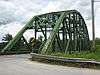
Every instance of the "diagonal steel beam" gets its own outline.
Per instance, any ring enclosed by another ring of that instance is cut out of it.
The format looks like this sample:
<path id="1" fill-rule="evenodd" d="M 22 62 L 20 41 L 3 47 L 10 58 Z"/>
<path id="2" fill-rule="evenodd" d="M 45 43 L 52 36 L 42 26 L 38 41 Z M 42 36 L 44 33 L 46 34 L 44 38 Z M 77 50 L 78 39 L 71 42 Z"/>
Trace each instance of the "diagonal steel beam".
<path id="1" fill-rule="evenodd" d="M 62 12 L 61 15 L 58 20 L 55 24 L 53 31 L 51 32 L 49 37 L 46 43 L 42 49 L 41 52 L 41 54 L 45 54 L 46 52 L 47 51 L 48 51 L 51 46 L 53 41 L 54 41 L 54 39 L 56 36 L 56 34 L 59 30 L 59 28 L 65 16 L 65 12 Z"/>
<path id="2" fill-rule="evenodd" d="M 2 49 L 1 53 L 5 52 L 7 50 L 11 50 L 11 49 L 16 43 L 23 35 L 23 34 L 27 29 L 27 28 L 31 27 L 32 24 L 35 19 L 35 17 L 34 17 L 23 27 L 13 39 Z"/>

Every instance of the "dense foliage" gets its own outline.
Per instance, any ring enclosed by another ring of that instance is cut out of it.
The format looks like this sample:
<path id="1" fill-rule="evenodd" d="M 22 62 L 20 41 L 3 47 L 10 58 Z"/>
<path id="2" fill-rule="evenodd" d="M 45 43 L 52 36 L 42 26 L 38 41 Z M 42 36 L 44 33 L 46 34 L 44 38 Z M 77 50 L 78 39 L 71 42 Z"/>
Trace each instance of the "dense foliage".
<path id="1" fill-rule="evenodd" d="M 32 51 L 34 49 L 35 50 L 35 49 L 39 49 L 40 46 L 42 42 L 42 39 L 43 37 L 42 36 L 38 37 L 38 39 L 34 39 L 34 37 L 31 37 L 28 43 L 27 40 L 25 38 L 22 38 L 20 40 L 18 40 L 18 42 L 13 46 L 11 51 Z M 6 34 L 3 38 L 2 40 L 4 42 L 0 43 L 0 50 L 2 50 L 13 38 L 11 34 Z M 37 52 L 36 50 L 35 52 Z M 34 40 L 33 39 L 34 39 Z"/>
<path id="2" fill-rule="evenodd" d="M 12 35 L 8 33 L 8 34 L 5 35 L 2 40 L 5 41 L 9 41 L 13 39 Z"/>
<path id="3" fill-rule="evenodd" d="M 97 38 L 95 39 L 96 45 L 100 45 L 100 38 Z"/>
<path id="4" fill-rule="evenodd" d="M 34 39 L 34 37 L 31 37 L 30 39 L 29 42 L 27 42 L 27 44 L 26 44 L 25 39 L 22 38 L 16 43 L 15 46 L 11 49 L 15 51 L 17 50 L 19 51 L 19 50 L 29 50 L 30 47 L 30 50 L 32 51 L 32 50 L 36 52 L 38 51 L 35 51 L 35 49 L 39 49 L 41 44 L 42 44 L 43 41 L 43 37 L 42 36 L 38 37 L 38 39 Z M 3 38 L 2 40 L 5 41 L 5 42 L 0 43 L 0 50 L 3 49 L 10 42 L 10 40 L 12 40 L 13 38 L 11 34 L 6 34 Z M 100 49 L 100 38 L 96 38 L 95 41 L 96 42 L 96 48 L 98 50 Z M 81 57 L 83 53 L 82 54 L 80 53 L 80 54 L 78 54 L 79 55 L 81 54 Z M 70 56 L 69 53 L 68 56 Z M 29 46 L 26 45 L 28 44 Z M 77 54 L 75 56 L 77 56 Z M 94 54 L 94 55 L 96 55 Z M 34 39 L 34 40 L 33 39 Z M 32 40 L 33 40 L 33 41 Z M 91 41 L 92 42 L 92 41 Z M 58 53 L 59 54 L 59 53 Z M 91 54 L 90 54 L 91 55 Z M 71 55 L 72 56 L 72 55 Z M 83 55 L 84 56 L 84 55 Z M 85 56 L 86 56 L 86 55 Z"/>

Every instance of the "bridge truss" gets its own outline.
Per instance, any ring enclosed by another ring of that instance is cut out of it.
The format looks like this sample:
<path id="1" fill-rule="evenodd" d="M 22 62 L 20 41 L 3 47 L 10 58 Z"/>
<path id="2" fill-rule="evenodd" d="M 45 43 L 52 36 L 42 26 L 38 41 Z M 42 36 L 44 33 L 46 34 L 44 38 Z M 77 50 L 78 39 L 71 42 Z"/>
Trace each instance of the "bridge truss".
<path id="1" fill-rule="evenodd" d="M 27 45 L 28 45 L 27 42 L 23 36 L 23 34 L 26 30 L 30 29 L 34 29 L 35 39 L 37 38 L 37 33 L 40 32 L 43 34 L 44 40 L 38 49 L 38 53 L 45 54 L 52 53 L 50 52 L 56 51 L 60 51 L 65 53 L 70 52 L 72 53 L 77 52 L 83 51 L 90 50 L 90 43 L 89 36 L 86 24 L 84 20 L 79 12 L 75 10 L 67 10 L 69 11 L 65 11 L 53 12 L 44 14 L 35 16 L 22 28 L 19 32 L 7 45 L 2 51 L 3 52 L 7 50 L 11 50 L 13 46 L 17 43 L 19 39 L 23 38 Z M 33 49 L 31 48 L 30 48 L 31 50 Z M 49 32 L 49 36 L 48 34 Z"/>

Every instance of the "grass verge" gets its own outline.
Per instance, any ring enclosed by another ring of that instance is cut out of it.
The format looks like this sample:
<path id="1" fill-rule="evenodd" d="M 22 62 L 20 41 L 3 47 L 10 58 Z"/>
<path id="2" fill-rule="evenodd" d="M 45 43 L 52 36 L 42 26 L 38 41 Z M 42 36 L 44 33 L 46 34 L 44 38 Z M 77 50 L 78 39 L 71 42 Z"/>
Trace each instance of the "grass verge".
<path id="1" fill-rule="evenodd" d="M 68 53 L 64 54 L 66 53 L 56 52 L 53 53 L 50 55 L 62 57 L 73 58 L 82 58 L 89 59 L 93 60 L 100 61 L 100 45 L 96 45 L 96 50 L 93 52 L 89 52 L 85 51 L 83 52 L 70 54 Z"/>

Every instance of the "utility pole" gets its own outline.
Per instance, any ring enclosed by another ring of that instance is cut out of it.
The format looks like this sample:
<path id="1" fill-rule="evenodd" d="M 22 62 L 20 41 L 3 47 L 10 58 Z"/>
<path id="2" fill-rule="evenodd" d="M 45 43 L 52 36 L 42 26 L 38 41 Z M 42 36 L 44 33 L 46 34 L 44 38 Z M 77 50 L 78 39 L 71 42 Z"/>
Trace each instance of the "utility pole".
<path id="1" fill-rule="evenodd" d="M 91 0 L 91 4 L 92 16 L 92 38 L 93 42 L 92 45 L 94 51 L 95 49 L 95 27 L 94 14 L 94 0 Z"/>
<path id="2" fill-rule="evenodd" d="M 93 41 L 92 46 L 94 51 L 95 49 L 95 19 L 94 6 L 95 1 L 96 2 L 100 2 L 100 0 L 96 1 L 95 0 L 91 0 L 91 4 L 92 16 L 92 39 Z"/>

